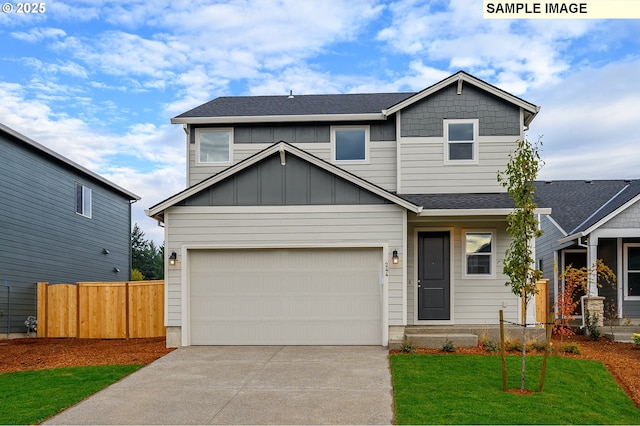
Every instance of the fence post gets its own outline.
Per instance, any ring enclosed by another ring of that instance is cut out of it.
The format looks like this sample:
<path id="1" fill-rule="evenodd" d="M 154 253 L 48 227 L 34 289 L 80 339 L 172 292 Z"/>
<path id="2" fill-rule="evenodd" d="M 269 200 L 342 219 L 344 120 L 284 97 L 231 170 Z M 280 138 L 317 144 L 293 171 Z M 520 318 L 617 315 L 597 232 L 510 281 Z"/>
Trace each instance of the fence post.
<path id="1" fill-rule="evenodd" d="M 129 340 L 130 336 L 130 317 L 129 319 L 130 311 L 130 306 L 129 299 L 130 295 L 129 290 L 129 282 L 125 282 L 125 313 L 126 317 L 125 321 L 126 333 L 126 339 Z"/>
<path id="2" fill-rule="evenodd" d="M 506 362 L 505 348 L 504 327 L 504 317 L 503 310 L 499 311 L 500 324 L 500 328 L 501 350 L 502 372 L 502 383 L 503 391 L 506 392 L 507 390 Z"/>
<path id="3" fill-rule="evenodd" d="M 80 310 L 81 305 L 80 300 L 80 283 L 76 281 L 76 334 L 75 338 L 79 338 L 81 337 L 80 333 L 81 329 Z"/>
<path id="4" fill-rule="evenodd" d="M 48 282 L 37 282 L 37 296 L 38 304 L 37 321 L 38 319 L 37 336 L 40 337 L 48 337 Z"/>

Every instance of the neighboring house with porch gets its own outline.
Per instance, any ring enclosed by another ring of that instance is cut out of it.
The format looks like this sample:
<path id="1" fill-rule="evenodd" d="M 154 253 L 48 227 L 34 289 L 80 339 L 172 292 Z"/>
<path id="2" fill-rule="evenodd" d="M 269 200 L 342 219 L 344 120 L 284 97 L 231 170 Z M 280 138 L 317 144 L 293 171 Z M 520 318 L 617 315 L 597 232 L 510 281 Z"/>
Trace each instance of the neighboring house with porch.
<path id="1" fill-rule="evenodd" d="M 551 282 L 550 295 L 553 304 L 562 290 L 562 283 L 558 278 L 558 272 L 571 265 L 576 268 L 586 267 L 591 268 L 599 258 L 616 274 L 617 281 L 613 287 L 606 285 L 598 287 L 595 280 L 591 280 L 590 293 L 603 297 L 608 316 L 614 315 L 621 324 L 628 322 L 640 323 L 640 180 L 576 180 L 536 181 L 536 197 L 539 202 L 552 209 L 551 215 L 539 217 L 544 234 L 536 240 L 536 259 L 539 267 Z"/>
<path id="2" fill-rule="evenodd" d="M 164 226 L 167 259 L 165 316 L 168 346 L 243 344 L 385 345 L 401 340 L 406 328 L 417 326 L 498 326 L 501 308 L 507 319 L 516 323 L 521 317 L 521 302 L 506 285 L 501 263 L 510 240 L 506 228 L 506 216 L 513 208 L 512 201 L 497 181 L 497 171 L 505 169 L 516 142 L 539 111 L 537 106 L 461 71 L 419 92 L 395 93 L 219 97 L 171 119 L 172 123 L 182 125 L 186 134 L 187 189 L 151 207 L 146 213 Z"/>
<path id="3" fill-rule="evenodd" d="M 0 123 L 0 157 L 2 161 L 0 172 L 0 336 L 26 332 L 25 318 L 37 313 L 36 282 L 43 281 L 51 283 L 74 283 L 80 281 L 127 281 L 130 276 L 131 203 L 141 199 L 134 194 L 8 127 Z"/>

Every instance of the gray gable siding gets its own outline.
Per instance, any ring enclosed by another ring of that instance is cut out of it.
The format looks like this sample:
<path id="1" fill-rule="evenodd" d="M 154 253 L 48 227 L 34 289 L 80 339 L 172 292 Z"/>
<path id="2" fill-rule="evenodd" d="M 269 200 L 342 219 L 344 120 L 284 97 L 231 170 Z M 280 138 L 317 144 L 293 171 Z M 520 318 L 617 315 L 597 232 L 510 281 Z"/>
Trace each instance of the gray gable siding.
<path id="1" fill-rule="evenodd" d="M 0 312 L 8 313 L 9 305 L 7 287 L 11 287 L 11 323 L 7 314 L 0 320 L 0 330 L 7 332 L 7 325 L 12 332 L 25 332 L 24 321 L 27 315 L 36 315 L 36 281 L 46 281 L 53 283 L 73 283 L 79 281 L 123 281 L 129 279 L 130 261 L 130 207 L 129 198 L 121 193 L 114 191 L 103 183 L 49 156 L 6 134 L 0 134 L 0 156 L 3 160 L 3 166 L 0 170 L 0 219 L 2 231 L 0 235 L 0 277 Z M 76 181 L 92 189 L 92 218 L 84 217 L 75 213 L 75 185 Z M 103 254 L 103 249 L 107 249 L 110 254 Z M 115 273 L 113 268 L 118 268 L 121 272 Z"/>
<path id="2" fill-rule="evenodd" d="M 479 119 L 479 136 L 519 136 L 521 131 L 520 109 L 507 102 L 478 89 L 468 84 L 464 85 L 461 94 L 457 95 L 457 84 L 452 84 L 422 101 L 409 106 L 402 111 L 401 126 L 401 137 L 443 137 L 443 119 Z"/>
<path id="3" fill-rule="evenodd" d="M 275 154 L 252 166 L 186 199 L 177 205 L 190 206 L 247 206 L 270 205 L 341 205 L 364 204 L 388 204 L 388 201 L 290 154 L 286 154 L 286 165 L 282 167 L 279 154 Z"/>

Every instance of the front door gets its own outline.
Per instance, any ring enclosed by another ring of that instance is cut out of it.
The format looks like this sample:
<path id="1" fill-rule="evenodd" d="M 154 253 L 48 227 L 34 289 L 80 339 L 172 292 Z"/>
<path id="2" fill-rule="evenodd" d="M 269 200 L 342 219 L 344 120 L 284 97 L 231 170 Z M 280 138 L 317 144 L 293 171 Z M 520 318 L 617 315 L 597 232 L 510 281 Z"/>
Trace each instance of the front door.
<path id="1" fill-rule="evenodd" d="M 450 320 L 450 234 L 447 230 L 437 232 L 419 232 L 418 237 L 418 320 Z"/>

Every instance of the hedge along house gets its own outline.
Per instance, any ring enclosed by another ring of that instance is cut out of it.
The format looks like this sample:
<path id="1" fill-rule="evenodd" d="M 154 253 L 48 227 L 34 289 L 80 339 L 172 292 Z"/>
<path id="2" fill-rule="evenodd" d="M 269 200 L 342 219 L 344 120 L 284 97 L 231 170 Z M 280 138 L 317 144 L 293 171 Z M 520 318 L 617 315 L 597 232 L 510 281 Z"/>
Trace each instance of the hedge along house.
<path id="1" fill-rule="evenodd" d="M 495 177 L 505 168 L 517 142 L 540 108 L 461 71 L 419 92 L 359 94 L 220 97 L 173 118 L 171 123 L 183 125 L 186 135 L 187 189 L 148 209 L 147 214 L 165 226 L 166 268 L 166 321 L 168 346 L 254 344 L 384 345 L 401 340 L 406 327 L 437 325 L 497 326 L 499 308 L 515 323 L 521 316 L 521 302 L 505 285 L 507 277 L 502 274 L 502 259 L 510 240 L 506 230 L 506 216 L 514 205 Z"/>
<path id="2" fill-rule="evenodd" d="M 80 281 L 127 281 L 130 277 L 131 263 L 130 259 L 131 203 L 141 198 L 8 127 L 0 124 L 0 156 L 2 163 L 0 170 L 0 336 L 26 332 L 25 318 L 37 314 L 36 283 L 43 280 L 52 283 L 74 283 Z"/>

